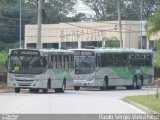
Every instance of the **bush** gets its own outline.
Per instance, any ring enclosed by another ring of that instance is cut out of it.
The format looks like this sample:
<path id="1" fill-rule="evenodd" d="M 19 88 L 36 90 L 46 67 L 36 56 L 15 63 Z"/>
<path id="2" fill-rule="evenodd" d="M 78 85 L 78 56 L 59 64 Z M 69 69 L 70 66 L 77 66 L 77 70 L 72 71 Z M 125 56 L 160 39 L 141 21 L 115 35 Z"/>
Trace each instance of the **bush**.
<path id="1" fill-rule="evenodd" d="M 2 72 L 6 71 L 6 69 L 5 65 L 7 60 L 8 54 L 6 51 L 2 51 L 4 52 L 0 52 L 0 59 L 1 57 L 0 62 L 0 71 Z"/>

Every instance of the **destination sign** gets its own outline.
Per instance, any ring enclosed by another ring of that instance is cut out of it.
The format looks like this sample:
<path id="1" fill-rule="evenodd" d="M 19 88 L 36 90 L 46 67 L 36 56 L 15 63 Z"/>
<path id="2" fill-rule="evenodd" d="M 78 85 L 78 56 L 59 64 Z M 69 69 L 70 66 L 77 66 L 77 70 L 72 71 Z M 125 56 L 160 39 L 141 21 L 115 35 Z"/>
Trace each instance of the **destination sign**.
<path id="1" fill-rule="evenodd" d="M 75 51 L 75 55 L 78 56 L 94 56 L 94 52 L 90 51 Z"/>
<path id="2" fill-rule="evenodd" d="M 12 50 L 11 55 L 19 55 L 23 56 L 30 55 L 39 55 L 39 51 L 33 50 Z"/>

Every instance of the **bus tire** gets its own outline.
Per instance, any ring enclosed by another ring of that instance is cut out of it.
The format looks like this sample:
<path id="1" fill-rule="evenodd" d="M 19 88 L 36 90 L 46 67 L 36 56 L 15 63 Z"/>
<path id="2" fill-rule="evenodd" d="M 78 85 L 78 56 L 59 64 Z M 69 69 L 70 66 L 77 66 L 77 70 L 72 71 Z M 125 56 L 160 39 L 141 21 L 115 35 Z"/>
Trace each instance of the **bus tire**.
<path id="1" fill-rule="evenodd" d="M 74 90 L 78 91 L 79 89 L 80 91 L 80 86 L 74 86 Z"/>
<path id="2" fill-rule="evenodd" d="M 128 85 L 127 84 L 126 89 L 131 90 L 132 89 L 136 89 L 137 85 L 137 78 L 138 77 L 134 76 L 132 81 L 132 85 Z"/>
<path id="3" fill-rule="evenodd" d="M 46 89 L 42 89 L 43 93 L 48 93 L 48 88 L 44 88 Z"/>
<path id="4" fill-rule="evenodd" d="M 66 80 L 64 79 L 62 86 L 62 88 L 56 88 L 55 91 L 57 93 L 64 93 L 66 86 Z"/>
<path id="5" fill-rule="evenodd" d="M 62 88 L 60 88 L 60 93 L 64 93 L 66 87 L 66 83 L 64 79 L 62 86 Z"/>
<path id="6" fill-rule="evenodd" d="M 127 91 L 128 90 L 132 89 L 132 86 L 126 86 Z"/>
<path id="7" fill-rule="evenodd" d="M 20 88 L 15 88 L 15 93 L 19 93 L 20 92 Z"/>
<path id="8" fill-rule="evenodd" d="M 38 93 L 39 91 L 39 89 L 37 88 L 31 88 L 28 90 L 32 93 Z"/>
<path id="9" fill-rule="evenodd" d="M 48 89 L 51 87 L 51 83 L 50 78 L 47 83 L 47 88 L 43 89 L 42 90 L 43 93 L 48 93 Z"/>
<path id="10" fill-rule="evenodd" d="M 107 89 L 108 87 L 108 80 L 105 76 L 103 83 L 103 86 L 100 86 L 100 90 L 103 91 Z"/>
<path id="11" fill-rule="evenodd" d="M 137 82 L 136 90 L 137 89 L 141 89 L 143 84 L 143 76 L 140 76 Z"/>
<path id="12" fill-rule="evenodd" d="M 111 90 L 115 90 L 116 88 L 116 86 L 109 86 L 108 89 Z"/>
<path id="13" fill-rule="evenodd" d="M 59 91 L 59 88 L 55 88 L 55 93 L 59 93 L 60 89 Z"/>
<path id="14" fill-rule="evenodd" d="M 132 84 L 132 89 L 136 89 L 137 87 L 137 76 L 134 76 Z"/>

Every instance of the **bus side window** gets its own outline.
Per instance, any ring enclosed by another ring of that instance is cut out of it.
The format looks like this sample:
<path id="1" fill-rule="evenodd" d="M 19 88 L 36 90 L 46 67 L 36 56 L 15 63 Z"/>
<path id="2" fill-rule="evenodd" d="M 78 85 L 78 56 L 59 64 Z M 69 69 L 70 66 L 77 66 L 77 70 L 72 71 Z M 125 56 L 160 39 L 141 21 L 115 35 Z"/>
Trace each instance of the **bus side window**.
<path id="1" fill-rule="evenodd" d="M 68 68 L 68 64 L 67 55 L 65 55 L 64 58 L 64 68 L 67 69 Z"/>
<path id="2" fill-rule="evenodd" d="M 52 55 L 52 60 L 53 68 L 56 68 L 56 64 L 55 55 Z"/>
<path id="3" fill-rule="evenodd" d="M 61 55 L 61 68 L 65 68 L 65 62 L 64 64 L 65 60 L 64 62 L 65 56 L 66 55 Z"/>
<path id="4" fill-rule="evenodd" d="M 48 68 L 52 68 L 52 56 L 50 54 L 48 57 Z"/>
<path id="5" fill-rule="evenodd" d="M 74 68 L 74 55 L 71 55 L 71 67 Z"/>
<path id="6" fill-rule="evenodd" d="M 67 68 L 69 68 L 69 55 L 67 55 L 67 64 L 68 62 Z"/>
<path id="7" fill-rule="evenodd" d="M 102 54 L 101 56 L 102 60 L 101 58 L 101 63 L 102 67 L 105 67 L 106 60 L 105 59 L 105 54 Z"/>
<path id="8" fill-rule="evenodd" d="M 73 56 L 69 55 L 69 68 L 72 68 L 72 57 Z"/>
<path id="9" fill-rule="evenodd" d="M 141 54 L 141 66 L 144 66 L 145 65 L 145 61 L 144 56 L 145 58 L 144 54 Z"/>
<path id="10" fill-rule="evenodd" d="M 121 66 L 126 66 L 126 61 L 125 54 L 121 54 L 120 57 L 121 60 L 119 61 L 121 62 L 120 65 Z"/>
<path id="11" fill-rule="evenodd" d="M 108 66 L 112 66 L 112 54 L 108 54 Z"/>
<path id="12" fill-rule="evenodd" d="M 97 67 L 101 67 L 101 63 L 100 65 L 101 61 L 101 57 L 100 54 L 97 54 L 96 57 L 96 65 Z"/>
<path id="13" fill-rule="evenodd" d="M 47 57 L 45 56 L 41 59 L 43 59 L 43 67 L 45 68 L 47 65 Z M 52 64 L 52 60 L 51 63 Z M 50 66 L 52 67 L 52 65 Z"/>
<path id="14" fill-rule="evenodd" d="M 58 68 L 62 68 L 62 56 L 60 55 L 58 55 L 58 61 L 57 59 L 58 67 Z"/>
<path id="15" fill-rule="evenodd" d="M 146 66 L 152 66 L 152 63 L 151 54 L 147 54 L 146 62 Z"/>
<path id="16" fill-rule="evenodd" d="M 115 66 L 119 66 L 121 63 L 119 62 L 121 62 L 119 54 L 115 54 L 115 64 L 116 62 Z"/>
<path id="17" fill-rule="evenodd" d="M 55 62 L 56 68 L 58 68 L 58 64 L 59 58 L 58 60 L 58 55 L 55 55 Z"/>
<path id="18" fill-rule="evenodd" d="M 132 53 L 130 56 L 129 54 L 129 59 L 131 67 L 132 66 L 134 66 L 134 55 Z"/>

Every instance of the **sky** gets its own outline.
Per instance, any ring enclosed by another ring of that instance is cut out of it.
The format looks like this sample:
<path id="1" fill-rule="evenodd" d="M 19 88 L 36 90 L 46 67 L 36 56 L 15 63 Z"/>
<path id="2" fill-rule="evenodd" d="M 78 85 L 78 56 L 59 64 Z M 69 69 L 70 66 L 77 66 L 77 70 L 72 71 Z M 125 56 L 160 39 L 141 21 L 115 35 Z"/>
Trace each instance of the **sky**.
<path id="1" fill-rule="evenodd" d="M 76 0 L 79 1 L 77 3 L 74 7 L 76 11 L 75 13 L 71 13 L 67 16 L 71 17 L 78 13 L 84 13 L 88 15 L 95 15 L 95 12 L 93 11 L 80 0 Z"/>

